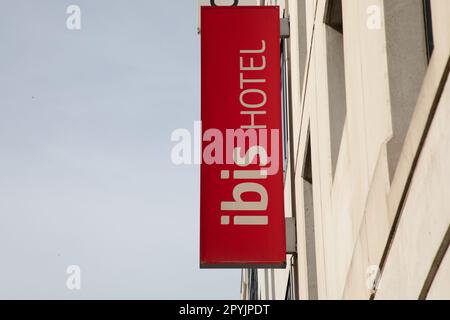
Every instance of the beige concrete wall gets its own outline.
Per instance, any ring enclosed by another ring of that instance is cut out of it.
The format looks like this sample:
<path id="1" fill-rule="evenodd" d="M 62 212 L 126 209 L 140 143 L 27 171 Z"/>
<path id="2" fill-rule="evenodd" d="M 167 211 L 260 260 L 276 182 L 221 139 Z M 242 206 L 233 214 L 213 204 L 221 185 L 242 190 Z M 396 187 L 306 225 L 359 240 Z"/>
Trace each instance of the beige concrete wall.
<path id="1" fill-rule="evenodd" d="M 380 299 L 418 299 L 436 255 L 443 240 L 450 224 L 450 200 L 448 196 L 449 184 L 450 170 L 449 162 L 450 156 L 450 129 L 448 125 L 450 118 L 450 82 L 448 82 L 442 97 L 429 133 L 412 180 L 395 237 L 390 250 L 376 297 Z M 448 289 L 450 283 L 446 283 Z"/>
<path id="2" fill-rule="evenodd" d="M 449 241 L 450 213 L 450 125 L 450 84 L 447 80 L 450 56 L 450 0 L 432 0 L 435 49 L 429 65 L 421 65 L 422 73 L 408 73 L 408 62 L 412 65 L 424 58 L 423 45 L 399 66 L 399 55 L 408 55 L 408 50 L 396 48 L 392 41 L 402 32 L 391 34 L 392 30 L 403 26 L 414 28 L 419 38 L 422 22 L 414 23 L 408 20 L 418 16 L 419 7 L 401 12 L 397 22 L 394 15 L 401 5 L 390 0 L 343 0 L 343 37 L 345 85 L 340 86 L 335 74 L 339 70 L 336 43 L 340 36 L 333 35 L 323 21 L 327 0 L 292 0 L 279 3 L 289 13 L 291 28 L 289 60 L 293 133 L 292 164 L 287 176 L 285 190 L 286 216 L 297 215 L 298 281 L 299 299 L 309 299 L 309 282 L 306 246 L 309 241 L 315 241 L 318 299 L 429 299 L 450 298 L 450 254 L 447 250 Z M 261 299 L 284 299 L 289 275 L 287 270 L 259 270 Z M 306 230 L 305 207 L 309 194 L 304 187 L 303 171 L 309 135 L 311 143 L 315 239 L 308 238 Z M 336 110 L 336 99 L 339 95 L 345 87 L 345 121 Z M 374 12 L 380 14 L 380 28 L 371 28 L 367 20 L 373 18 Z M 408 115 L 402 120 L 399 108 L 408 105 Z M 379 285 L 372 286 L 379 267 Z M 343 127 L 335 126 L 333 121 L 343 121 Z M 405 45 L 410 45 L 415 41 L 410 37 Z M 295 184 L 295 194 L 292 194 L 291 182 Z M 338 139 L 340 148 L 334 150 Z M 386 11 L 389 23 L 385 24 Z M 291 206 L 295 198 L 295 209 Z"/>
<path id="3" fill-rule="evenodd" d="M 438 292 L 448 292 L 449 283 L 439 283 L 439 277 L 433 277 L 433 269 L 438 268 L 437 274 L 443 273 L 440 268 L 445 267 L 437 258 L 442 247 L 448 248 L 448 229 L 450 222 L 449 202 L 446 190 L 449 190 L 449 172 L 444 163 L 449 163 L 448 145 L 449 141 L 448 128 L 444 127 L 448 120 L 448 111 L 450 88 L 447 82 L 450 51 L 448 31 L 450 27 L 449 21 L 446 17 L 450 14 L 450 2 L 435 0 L 432 4 L 435 47 L 418 99 L 416 107 L 400 157 L 399 163 L 388 198 L 390 215 L 398 218 L 398 225 L 394 226 L 390 248 L 385 249 L 386 256 L 379 290 L 375 297 L 379 299 L 397 298 L 427 298 L 422 291 L 429 285 Z"/>

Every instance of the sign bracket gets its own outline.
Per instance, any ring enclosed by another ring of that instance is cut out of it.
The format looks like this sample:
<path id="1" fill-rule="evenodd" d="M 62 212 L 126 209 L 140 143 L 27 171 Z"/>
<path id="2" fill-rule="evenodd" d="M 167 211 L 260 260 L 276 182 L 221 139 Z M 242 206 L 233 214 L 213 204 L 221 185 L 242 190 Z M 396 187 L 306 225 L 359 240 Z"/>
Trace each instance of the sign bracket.
<path id="1" fill-rule="evenodd" d="M 281 18 L 280 21 L 280 38 L 282 39 L 286 39 L 290 37 L 290 22 L 288 18 Z"/>
<path id="2" fill-rule="evenodd" d="M 297 252 L 297 246 L 296 225 L 296 219 L 293 217 L 287 217 L 286 219 L 285 217 L 286 235 L 286 253 L 289 254 L 296 254 Z"/>

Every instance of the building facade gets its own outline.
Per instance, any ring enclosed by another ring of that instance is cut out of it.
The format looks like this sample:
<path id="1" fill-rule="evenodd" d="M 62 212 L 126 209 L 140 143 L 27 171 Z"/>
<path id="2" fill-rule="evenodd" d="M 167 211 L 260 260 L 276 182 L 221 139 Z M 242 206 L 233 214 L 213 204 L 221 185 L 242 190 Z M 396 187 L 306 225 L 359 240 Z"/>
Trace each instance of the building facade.
<path id="1" fill-rule="evenodd" d="M 450 0 L 279 0 L 275 1 L 258 1 L 260 5 L 280 5 L 280 16 L 289 20 L 290 36 L 281 40 L 282 94 L 285 129 L 285 197 L 286 217 L 295 218 L 296 251 L 287 256 L 288 266 L 283 270 L 257 269 L 242 270 L 241 299 L 450 299 L 450 293 L 450 117 L 450 82 L 448 78 L 450 66 Z"/>

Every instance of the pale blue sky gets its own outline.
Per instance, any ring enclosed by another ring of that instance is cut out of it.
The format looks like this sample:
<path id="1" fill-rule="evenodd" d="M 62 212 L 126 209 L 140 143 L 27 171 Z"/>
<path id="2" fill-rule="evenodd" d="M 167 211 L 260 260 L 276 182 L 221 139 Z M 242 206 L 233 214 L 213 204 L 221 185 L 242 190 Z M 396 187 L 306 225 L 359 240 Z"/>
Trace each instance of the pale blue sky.
<path id="1" fill-rule="evenodd" d="M 199 270 L 198 263 L 199 206 L 199 168 L 194 166 L 176 167 L 170 161 L 170 133 L 177 128 L 192 128 L 193 122 L 200 118 L 199 38 L 196 33 L 197 13 L 196 0 L 151 1 L 147 0 L 38 0 L 0 0 L 0 298 L 50 298 L 73 299 L 84 298 L 239 299 L 239 270 Z M 82 31 L 69 31 L 66 27 L 66 8 L 71 4 L 80 5 L 82 12 Z M 66 268 L 70 265 L 80 265 L 82 272 L 82 290 L 70 292 L 66 287 Z"/>

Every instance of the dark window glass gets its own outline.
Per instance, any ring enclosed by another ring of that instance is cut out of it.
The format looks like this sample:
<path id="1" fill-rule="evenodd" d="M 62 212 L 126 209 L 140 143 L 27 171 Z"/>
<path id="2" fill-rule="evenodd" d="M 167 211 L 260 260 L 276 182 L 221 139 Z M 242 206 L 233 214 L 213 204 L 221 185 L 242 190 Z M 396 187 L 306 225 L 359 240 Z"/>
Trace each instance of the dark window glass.
<path id="1" fill-rule="evenodd" d="M 258 280 L 257 269 L 249 269 L 249 299 L 252 300 L 258 300 Z"/>
<path id="2" fill-rule="evenodd" d="M 290 272 L 289 275 L 287 286 L 285 298 L 285 300 L 294 300 L 294 293 L 292 281 L 292 276 Z"/>
<path id="3" fill-rule="evenodd" d="M 282 145 L 283 153 L 283 165 L 284 177 L 287 170 L 288 161 L 288 157 L 289 127 L 288 117 L 289 107 L 289 99 L 288 78 L 288 74 L 286 58 L 286 45 L 284 39 L 281 42 L 281 59 L 280 57 L 281 65 L 281 90 L 282 112 L 282 135 L 283 147 Z"/>
<path id="4" fill-rule="evenodd" d="M 343 33 L 343 28 L 342 7 L 342 0 L 327 0 L 326 5 L 324 21 L 325 25 L 326 24 L 337 31 L 341 33 Z"/>
<path id="5" fill-rule="evenodd" d="M 424 5 L 424 10 L 425 28 L 426 38 L 427 52 L 428 60 L 430 60 L 434 49 L 434 42 L 433 31 L 432 20 L 431 5 L 430 0 L 425 0 L 423 1 Z"/>

